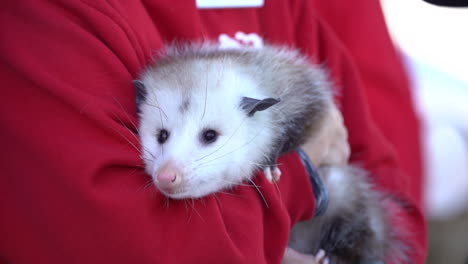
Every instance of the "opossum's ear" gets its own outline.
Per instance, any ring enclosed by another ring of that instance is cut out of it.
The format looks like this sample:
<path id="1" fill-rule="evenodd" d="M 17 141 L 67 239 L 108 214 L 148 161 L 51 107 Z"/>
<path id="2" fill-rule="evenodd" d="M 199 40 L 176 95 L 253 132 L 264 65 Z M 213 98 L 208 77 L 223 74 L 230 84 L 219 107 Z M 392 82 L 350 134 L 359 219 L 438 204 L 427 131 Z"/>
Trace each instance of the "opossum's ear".
<path id="1" fill-rule="evenodd" d="M 261 111 L 265 110 L 279 102 L 280 102 L 280 99 L 268 98 L 262 100 L 246 97 L 242 97 L 240 105 L 241 108 L 246 112 L 248 116 L 253 116 L 257 111 Z"/>
<path id="2" fill-rule="evenodd" d="M 139 110 L 140 106 L 143 102 L 144 101 L 147 94 L 147 91 L 145 86 L 143 82 L 139 80 L 135 80 L 132 82 L 135 88 L 136 100 L 137 110 Z"/>

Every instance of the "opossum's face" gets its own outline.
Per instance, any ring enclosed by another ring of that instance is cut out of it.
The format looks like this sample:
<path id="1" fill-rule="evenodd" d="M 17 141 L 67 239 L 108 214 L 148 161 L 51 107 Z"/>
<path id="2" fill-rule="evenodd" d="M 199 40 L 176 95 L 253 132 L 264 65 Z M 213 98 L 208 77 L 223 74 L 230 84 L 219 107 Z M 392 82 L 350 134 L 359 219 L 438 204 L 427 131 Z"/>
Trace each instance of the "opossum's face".
<path id="1" fill-rule="evenodd" d="M 255 169 L 264 162 L 265 154 L 271 146 L 271 133 L 269 128 L 271 116 L 265 111 L 254 115 L 255 111 L 263 110 L 274 104 L 274 99 L 260 101 L 244 98 L 246 92 L 239 88 L 239 78 L 226 73 L 220 81 L 205 80 L 201 78 L 189 84 L 183 83 L 178 85 L 200 86 L 200 89 L 189 89 L 176 85 L 172 82 L 144 80 L 145 94 L 139 99 L 140 121 L 140 133 L 143 155 L 147 173 L 152 176 L 154 183 L 161 192 L 170 197 L 175 199 L 201 197 L 239 184 L 253 175 Z M 248 88 L 254 84 L 243 81 L 243 87 Z"/>

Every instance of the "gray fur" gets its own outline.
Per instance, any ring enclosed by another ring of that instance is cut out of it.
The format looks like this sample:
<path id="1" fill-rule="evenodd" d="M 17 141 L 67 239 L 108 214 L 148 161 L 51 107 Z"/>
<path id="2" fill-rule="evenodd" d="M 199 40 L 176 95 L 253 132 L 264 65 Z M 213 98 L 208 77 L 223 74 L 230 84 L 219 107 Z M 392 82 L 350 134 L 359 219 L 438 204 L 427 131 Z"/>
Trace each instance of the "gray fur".
<path id="1" fill-rule="evenodd" d="M 144 75 L 147 79 L 155 75 L 165 77 L 165 82 L 174 84 L 175 89 L 181 89 L 181 94 L 191 95 L 195 88 L 197 93 L 207 92 L 201 87 L 196 87 L 194 80 L 204 73 L 207 66 L 215 63 L 254 80 L 258 89 L 266 98 L 245 99 L 246 97 L 239 98 L 239 107 L 244 110 L 247 116 L 253 116 L 256 111 L 263 110 L 272 114 L 268 124 L 257 124 L 271 130 L 274 137 L 264 156 L 264 160 L 255 162 L 261 164 L 275 164 L 279 155 L 295 150 L 317 131 L 324 121 L 325 114 L 333 103 L 333 88 L 324 69 L 310 63 L 307 58 L 294 51 L 279 47 L 267 46 L 261 49 L 248 48 L 240 49 L 222 50 L 208 44 L 177 46 L 169 46 L 165 52 L 160 54 L 156 64 L 148 68 Z M 401 250 L 400 242 L 394 239 L 392 234 L 396 232 L 389 223 L 390 217 L 384 209 L 383 196 L 374 190 L 363 172 L 349 166 L 343 168 L 333 167 L 326 167 L 319 169 L 330 195 L 330 206 L 325 214 L 295 226 L 291 235 L 290 246 L 305 253 L 315 253 L 322 247 L 329 255 L 333 263 L 377 263 L 384 260 L 387 255 Z M 182 113 L 190 107 L 190 100 L 184 99 L 179 109 Z M 343 175 L 338 182 L 331 181 L 330 175 L 337 171 Z M 256 105 L 265 99 L 268 105 Z M 194 72 L 188 72 L 187 69 L 200 69 Z M 251 147 L 258 147 L 253 143 Z"/>
<path id="2" fill-rule="evenodd" d="M 182 103 L 179 108 L 180 112 L 183 113 L 184 113 L 189 109 L 190 105 L 190 101 L 187 97 Z"/>

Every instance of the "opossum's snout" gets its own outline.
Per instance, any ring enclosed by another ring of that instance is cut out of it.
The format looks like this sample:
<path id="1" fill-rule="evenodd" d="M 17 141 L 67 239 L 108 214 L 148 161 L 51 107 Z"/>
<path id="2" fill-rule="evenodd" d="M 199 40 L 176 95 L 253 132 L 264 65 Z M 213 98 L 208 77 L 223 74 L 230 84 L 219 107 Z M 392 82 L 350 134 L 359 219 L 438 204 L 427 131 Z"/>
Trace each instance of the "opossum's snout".
<path id="1" fill-rule="evenodd" d="M 158 189 L 164 194 L 168 196 L 173 198 L 177 198 L 177 194 L 182 192 L 183 186 L 185 180 L 185 176 L 182 169 L 177 165 L 174 161 L 170 160 L 153 173 L 153 180 Z"/>

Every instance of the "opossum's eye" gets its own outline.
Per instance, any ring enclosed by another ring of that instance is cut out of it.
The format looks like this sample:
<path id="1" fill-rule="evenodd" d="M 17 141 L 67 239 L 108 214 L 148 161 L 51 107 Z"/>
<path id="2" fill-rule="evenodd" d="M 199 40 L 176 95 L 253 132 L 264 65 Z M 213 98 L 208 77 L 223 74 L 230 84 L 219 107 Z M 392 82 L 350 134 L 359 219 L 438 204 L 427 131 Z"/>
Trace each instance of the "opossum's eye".
<path id="1" fill-rule="evenodd" d="M 157 139 L 160 144 L 164 144 L 167 140 L 169 136 L 169 132 L 165 129 L 161 129 L 158 134 L 157 137 L 159 138 Z"/>
<path id="2" fill-rule="evenodd" d="M 215 142 L 218 137 L 218 132 L 214 130 L 210 129 L 207 129 L 203 131 L 201 137 L 202 143 L 209 144 Z"/>

